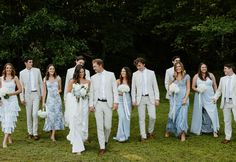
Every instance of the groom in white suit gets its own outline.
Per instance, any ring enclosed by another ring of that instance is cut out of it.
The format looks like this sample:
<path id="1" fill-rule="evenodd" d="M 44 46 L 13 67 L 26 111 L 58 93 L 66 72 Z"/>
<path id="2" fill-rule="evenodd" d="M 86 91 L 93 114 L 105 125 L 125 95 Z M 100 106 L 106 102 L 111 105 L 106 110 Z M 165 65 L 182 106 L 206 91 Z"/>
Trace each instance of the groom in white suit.
<path id="1" fill-rule="evenodd" d="M 26 107 L 27 123 L 28 133 L 28 137 L 29 139 L 34 138 L 32 139 L 37 140 L 39 139 L 38 132 L 38 117 L 37 113 L 39 108 L 39 103 L 42 96 L 42 78 L 41 74 L 40 69 L 32 67 L 33 65 L 33 60 L 28 58 L 24 61 L 26 68 L 20 72 L 20 80 L 22 87 L 22 92 L 20 96 L 21 103 L 25 105 Z"/>
<path id="2" fill-rule="evenodd" d="M 170 82 L 171 82 L 175 79 L 173 78 L 174 72 L 174 65 L 176 62 L 180 62 L 181 60 L 180 61 L 180 56 L 175 56 L 172 58 L 172 62 L 173 66 L 170 68 L 166 70 L 165 77 L 165 83 L 164 81 L 166 90 L 167 91 L 166 95 L 166 99 L 167 99 L 171 98 L 169 96 L 168 89 Z"/>
<path id="3" fill-rule="evenodd" d="M 224 119 L 225 129 L 225 139 L 221 142 L 224 144 L 226 144 L 230 142 L 232 134 L 231 116 L 232 114 L 231 113 L 232 111 L 235 122 L 236 120 L 236 76 L 234 72 L 234 65 L 232 64 L 225 64 L 224 66 L 224 70 L 225 76 L 223 77 L 221 77 L 218 89 L 217 90 L 214 97 L 214 101 L 215 103 L 220 96 L 221 96 L 221 104 L 220 106 L 223 110 Z"/>
<path id="4" fill-rule="evenodd" d="M 103 60 L 99 59 L 96 59 L 92 61 L 93 67 L 94 71 L 95 69 L 96 74 L 91 77 L 90 95 L 89 100 L 90 111 L 94 111 L 95 113 L 96 122 L 97 128 L 97 132 L 99 144 L 100 146 L 99 155 L 103 155 L 105 152 L 105 146 L 108 142 L 112 124 L 112 106 L 115 111 L 118 107 L 118 94 L 116 81 L 114 73 L 104 70 L 104 65 Z"/>
<path id="5" fill-rule="evenodd" d="M 65 82 L 64 95 L 64 100 L 66 103 L 66 99 L 67 87 L 70 80 L 71 79 L 73 78 L 74 70 L 75 72 L 75 67 L 78 65 L 84 66 L 86 60 L 85 59 L 83 56 L 77 56 L 75 60 L 76 66 L 67 70 L 66 78 Z M 82 133 L 83 133 L 82 135 L 83 141 L 87 141 L 88 139 L 88 125 L 89 111 L 89 107 L 87 103 L 84 103 L 83 108 L 83 120 Z M 90 80 L 90 74 L 89 70 L 85 69 L 85 79 Z"/>
<path id="6" fill-rule="evenodd" d="M 156 107 L 157 105 L 158 107 L 160 98 L 159 97 L 159 90 L 156 78 L 154 71 L 150 70 L 145 67 L 145 60 L 142 58 L 136 58 L 138 59 L 134 60 L 134 64 L 137 68 L 138 70 L 137 71 L 133 73 L 132 84 L 132 89 L 131 93 L 132 97 L 132 101 L 134 106 L 138 106 L 139 122 L 140 129 L 141 141 L 142 142 L 148 138 L 153 138 L 155 134 L 153 134 L 156 118 Z M 145 121 L 145 115 L 146 107 L 147 107 L 149 118 L 148 134 L 146 134 Z"/>

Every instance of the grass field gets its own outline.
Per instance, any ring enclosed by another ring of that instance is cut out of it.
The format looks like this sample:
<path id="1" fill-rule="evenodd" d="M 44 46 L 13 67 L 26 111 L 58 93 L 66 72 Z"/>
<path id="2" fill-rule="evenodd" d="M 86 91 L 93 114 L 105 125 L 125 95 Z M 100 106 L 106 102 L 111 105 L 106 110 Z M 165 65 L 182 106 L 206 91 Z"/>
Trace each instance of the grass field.
<path id="1" fill-rule="evenodd" d="M 27 139 L 26 118 L 25 110 L 22 106 L 15 131 L 13 134 L 13 144 L 9 145 L 6 149 L 0 148 L 0 162 L 11 161 L 33 162 L 36 161 L 56 161 L 54 162 L 63 161 L 67 162 L 78 161 L 236 161 L 236 131 L 235 122 L 233 125 L 233 136 L 231 144 L 226 145 L 220 144 L 224 137 L 222 112 L 219 108 L 220 124 L 220 134 L 219 138 L 213 138 L 211 134 L 207 135 L 197 136 L 189 133 L 186 142 L 181 142 L 176 137 L 164 138 L 165 129 L 169 107 L 168 106 L 168 101 L 164 100 L 165 91 L 162 88 L 161 92 L 162 96 L 161 104 L 157 109 L 157 117 L 155 131 L 156 136 L 155 139 L 148 140 L 144 143 L 139 143 L 139 130 L 137 109 L 133 109 L 131 123 L 131 137 L 129 142 L 125 143 L 121 143 L 115 142 L 112 138 L 116 133 L 118 119 L 116 112 L 113 112 L 113 125 L 109 143 L 107 147 L 107 152 L 102 158 L 97 155 L 99 147 L 97 139 L 96 128 L 94 114 L 90 113 L 90 117 L 89 132 L 91 143 L 85 144 L 86 150 L 81 156 L 77 155 L 71 153 L 71 145 L 66 139 L 68 132 L 68 127 L 66 130 L 58 132 L 56 142 L 51 142 L 49 139 L 49 134 L 42 131 L 44 120 L 40 119 L 39 131 L 40 139 L 39 141 L 35 141 Z M 189 127 L 191 122 L 192 106 L 190 106 L 189 113 Z M 2 142 L 3 133 L 1 133 L 0 139 Z M 193 94 L 191 94 L 191 105 L 193 101 L 192 99 Z"/>

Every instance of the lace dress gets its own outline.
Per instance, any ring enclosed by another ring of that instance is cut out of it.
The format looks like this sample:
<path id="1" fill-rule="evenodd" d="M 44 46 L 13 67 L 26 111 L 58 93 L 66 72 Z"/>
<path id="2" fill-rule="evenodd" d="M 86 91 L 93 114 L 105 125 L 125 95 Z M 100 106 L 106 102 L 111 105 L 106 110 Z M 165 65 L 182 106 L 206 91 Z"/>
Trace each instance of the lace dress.
<path id="1" fill-rule="evenodd" d="M 11 96 L 7 99 L 1 99 L 0 112 L 0 119 L 2 130 L 5 134 L 6 133 L 10 134 L 15 131 L 14 130 L 16 126 L 17 119 L 18 113 L 20 110 L 19 103 L 18 105 L 18 100 L 16 95 L 12 95 L 14 96 Z M 16 85 L 14 79 L 7 81 L 8 80 L 3 80 L 3 78 L 1 78 L 2 83 L 2 87 L 5 87 L 11 94 L 11 92 L 15 92 Z"/>

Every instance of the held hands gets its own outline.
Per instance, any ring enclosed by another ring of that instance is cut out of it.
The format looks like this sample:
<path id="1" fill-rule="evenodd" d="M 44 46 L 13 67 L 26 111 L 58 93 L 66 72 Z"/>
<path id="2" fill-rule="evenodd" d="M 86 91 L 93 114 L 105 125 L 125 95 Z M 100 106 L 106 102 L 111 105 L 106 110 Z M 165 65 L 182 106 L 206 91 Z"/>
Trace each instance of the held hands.
<path id="1" fill-rule="evenodd" d="M 23 101 L 22 99 L 21 104 L 25 105 L 26 103 L 24 99 Z"/>
<path id="2" fill-rule="evenodd" d="M 94 106 L 90 106 L 89 109 L 90 112 L 95 112 L 95 110 Z"/>
<path id="3" fill-rule="evenodd" d="M 185 105 L 187 102 L 187 98 L 184 98 L 182 101 L 182 105 Z"/>
<path id="4" fill-rule="evenodd" d="M 214 98 L 212 98 L 213 105 L 214 104 L 216 104 L 217 100 Z"/>
<path id="5" fill-rule="evenodd" d="M 160 105 L 160 101 L 159 100 L 155 100 L 155 105 L 158 106 Z"/>
<path id="6" fill-rule="evenodd" d="M 114 103 L 113 106 L 113 110 L 117 110 L 118 108 L 118 103 Z"/>
<path id="7" fill-rule="evenodd" d="M 137 102 L 136 101 L 132 103 L 134 105 L 132 106 L 137 106 Z"/>
<path id="8" fill-rule="evenodd" d="M 46 108 L 45 107 L 45 103 L 42 103 L 42 109 Z"/>

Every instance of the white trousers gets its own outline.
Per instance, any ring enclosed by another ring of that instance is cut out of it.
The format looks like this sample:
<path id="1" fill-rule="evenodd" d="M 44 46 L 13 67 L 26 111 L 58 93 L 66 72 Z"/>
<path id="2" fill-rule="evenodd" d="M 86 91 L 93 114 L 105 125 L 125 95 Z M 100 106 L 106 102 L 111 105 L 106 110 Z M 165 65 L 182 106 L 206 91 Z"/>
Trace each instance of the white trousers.
<path id="1" fill-rule="evenodd" d="M 231 111 L 233 114 L 234 119 L 236 122 L 236 108 L 233 104 L 231 100 L 230 102 L 225 102 L 225 104 L 223 108 L 224 121 L 225 127 L 225 138 L 226 140 L 230 140 L 232 136 L 232 124 L 231 126 L 232 121 L 231 116 L 232 116 Z"/>
<path id="2" fill-rule="evenodd" d="M 147 138 L 145 124 L 146 111 L 146 107 L 147 107 L 149 118 L 148 133 L 153 133 L 156 119 L 156 108 L 154 104 L 150 102 L 150 100 L 148 96 L 142 96 L 140 103 L 138 106 L 139 121 L 140 133 L 141 137 L 146 139 Z"/>
<path id="3" fill-rule="evenodd" d="M 32 93 L 27 93 L 25 96 L 26 108 L 27 124 L 28 134 L 36 136 L 37 134 L 38 136 L 38 114 L 37 114 L 39 107 L 40 97 L 37 92 L 30 92 Z"/>
<path id="4" fill-rule="evenodd" d="M 100 147 L 100 149 L 105 149 L 105 142 L 108 142 L 111 130 L 112 122 L 112 108 L 108 106 L 107 102 L 104 102 L 98 101 L 95 107 L 95 114 L 97 129 L 97 134 Z"/>

